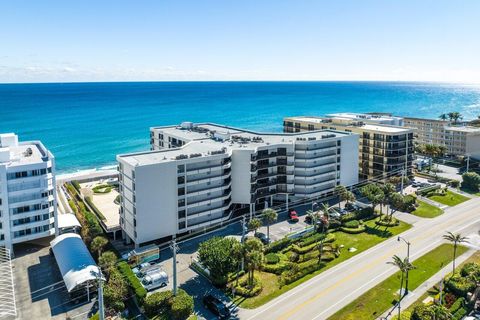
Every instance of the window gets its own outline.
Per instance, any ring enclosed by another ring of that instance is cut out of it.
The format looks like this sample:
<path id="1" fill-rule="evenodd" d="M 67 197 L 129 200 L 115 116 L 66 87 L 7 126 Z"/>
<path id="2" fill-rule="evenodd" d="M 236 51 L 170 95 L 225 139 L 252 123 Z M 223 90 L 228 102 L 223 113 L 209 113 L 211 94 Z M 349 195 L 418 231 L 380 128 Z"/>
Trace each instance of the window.
<path id="1" fill-rule="evenodd" d="M 178 196 L 182 196 L 185 195 L 185 188 L 183 187 L 181 188 L 179 188 L 178 191 Z"/>
<path id="2" fill-rule="evenodd" d="M 181 176 L 183 177 L 178 177 L 177 179 L 177 183 L 180 184 L 184 184 L 185 182 L 185 177 Z"/>
<path id="3" fill-rule="evenodd" d="M 312 124 L 308 124 L 308 129 L 309 131 L 313 131 L 314 129 L 314 125 Z"/>
<path id="4" fill-rule="evenodd" d="M 178 207 L 182 207 L 185 206 L 185 200 L 184 199 L 180 199 L 179 201 L 178 199 Z"/>
<path id="5" fill-rule="evenodd" d="M 178 228 L 181 229 L 182 229 L 186 228 L 186 224 L 183 220 L 183 222 L 181 222 L 178 224 Z"/>
<path id="6" fill-rule="evenodd" d="M 185 218 L 186 214 L 186 212 L 183 208 L 182 210 L 179 210 L 178 213 L 178 218 L 180 219 Z"/>

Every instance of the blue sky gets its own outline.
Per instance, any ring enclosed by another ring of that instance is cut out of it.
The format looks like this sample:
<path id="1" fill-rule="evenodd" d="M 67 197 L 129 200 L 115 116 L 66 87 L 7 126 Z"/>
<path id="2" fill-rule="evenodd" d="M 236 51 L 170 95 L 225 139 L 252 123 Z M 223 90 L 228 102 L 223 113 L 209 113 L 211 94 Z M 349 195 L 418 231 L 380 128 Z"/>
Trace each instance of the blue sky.
<path id="1" fill-rule="evenodd" d="M 223 0 L 87 1 L 43 1 L 0 0 L 0 82 L 104 81 L 145 80 L 408 80 L 419 81 L 480 82 L 480 0 L 453 1 L 449 0 L 343 0 L 337 1 L 305 0 Z"/>

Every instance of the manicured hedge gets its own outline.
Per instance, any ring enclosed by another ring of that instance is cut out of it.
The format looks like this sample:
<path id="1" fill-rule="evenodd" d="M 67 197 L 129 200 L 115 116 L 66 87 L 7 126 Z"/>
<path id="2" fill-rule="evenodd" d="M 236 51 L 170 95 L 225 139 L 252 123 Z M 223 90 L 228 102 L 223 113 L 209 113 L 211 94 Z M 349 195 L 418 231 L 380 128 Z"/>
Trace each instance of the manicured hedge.
<path id="1" fill-rule="evenodd" d="M 283 238 L 283 239 L 276 241 L 268 245 L 265 249 L 265 253 L 276 252 L 278 252 L 282 250 L 290 245 L 292 241 L 288 238 Z"/>
<path id="2" fill-rule="evenodd" d="M 81 187 L 79 183 L 77 183 L 79 182 L 74 180 L 72 181 L 71 182 L 71 183 L 73 186 L 77 191 L 78 192 L 80 193 Z"/>
<path id="3" fill-rule="evenodd" d="M 354 229 L 359 228 L 360 224 L 361 223 L 357 220 L 351 220 L 349 221 L 348 221 L 344 223 L 344 227 L 348 228 L 352 228 Z"/>
<path id="4" fill-rule="evenodd" d="M 279 275 L 288 268 L 289 265 L 284 263 L 279 263 L 275 264 L 265 264 L 262 266 L 262 270 L 266 272 L 273 273 Z"/>
<path id="5" fill-rule="evenodd" d="M 138 303 L 142 305 L 147 294 L 147 293 L 146 289 L 142 286 L 139 280 L 132 271 L 130 267 L 125 261 L 122 261 L 117 264 L 117 266 L 119 270 L 126 278 L 128 282 L 131 289 L 133 290 Z"/>
<path id="6" fill-rule="evenodd" d="M 250 297 L 257 296 L 262 290 L 262 284 L 260 280 L 255 276 L 254 279 L 254 283 L 253 288 L 248 288 L 247 285 L 247 279 L 245 278 L 240 281 L 238 286 L 235 286 L 235 294 L 245 297 Z"/>
<path id="7" fill-rule="evenodd" d="M 97 215 L 101 220 L 106 220 L 106 219 L 99 209 L 96 207 L 91 198 L 92 197 L 85 197 L 85 200 L 87 203 Z"/>
<path id="8" fill-rule="evenodd" d="M 393 227 L 399 225 L 399 221 L 396 219 L 392 217 L 391 221 L 390 221 L 383 219 L 376 220 L 375 223 L 376 225 L 388 227 Z"/>
<path id="9" fill-rule="evenodd" d="M 465 308 L 461 307 L 453 314 L 453 320 L 458 320 L 463 319 L 463 317 L 467 315 L 468 312 Z"/>
<path id="10" fill-rule="evenodd" d="M 465 300 L 466 299 L 462 297 L 458 299 L 452 304 L 452 305 L 449 309 L 450 313 L 454 314 L 455 313 L 464 305 Z"/>
<path id="11" fill-rule="evenodd" d="M 366 229 L 364 225 L 361 225 L 357 228 L 353 228 L 341 227 L 340 230 L 346 233 L 351 234 L 358 234 L 364 232 Z"/>
<path id="12" fill-rule="evenodd" d="M 97 194 L 104 194 L 109 193 L 112 189 L 113 187 L 111 185 L 105 184 L 101 184 L 103 185 L 99 185 L 92 188 L 92 191 Z"/>
<path id="13" fill-rule="evenodd" d="M 465 277 L 461 277 L 459 274 L 455 274 L 454 276 L 450 278 L 450 279 L 446 284 L 447 288 L 454 294 L 459 297 L 466 297 L 468 292 L 472 292 L 475 288 L 475 282 Z"/>
<path id="14" fill-rule="evenodd" d="M 161 292 L 157 292 L 153 293 L 145 298 L 143 307 L 144 307 L 145 312 L 148 316 L 152 317 L 170 308 L 170 303 L 171 303 L 170 299 L 173 297 L 173 293 L 170 291 L 165 291 Z"/>
<path id="15" fill-rule="evenodd" d="M 274 264 L 278 263 L 280 259 L 279 258 L 277 254 L 273 253 L 269 253 L 264 256 L 266 264 Z"/>
<path id="16" fill-rule="evenodd" d="M 193 312 L 194 308 L 194 302 L 193 297 L 187 294 L 183 289 L 178 289 L 177 296 L 171 297 L 171 314 L 173 319 L 180 320 L 184 320 L 188 318 Z"/>

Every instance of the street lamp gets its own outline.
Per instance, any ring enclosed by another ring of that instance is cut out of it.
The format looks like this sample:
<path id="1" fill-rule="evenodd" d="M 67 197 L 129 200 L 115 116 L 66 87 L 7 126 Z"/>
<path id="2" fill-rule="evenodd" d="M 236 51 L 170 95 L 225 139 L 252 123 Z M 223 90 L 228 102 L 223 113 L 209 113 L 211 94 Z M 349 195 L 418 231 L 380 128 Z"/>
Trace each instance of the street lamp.
<path id="1" fill-rule="evenodd" d="M 311 208 L 312 212 L 316 209 L 314 208 L 318 208 L 318 203 L 316 202 L 312 202 Z"/>
<path id="2" fill-rule="evenodd" d="M 404 238 L 400 236 L 398 236 L 396 240 L 400 242 L 402 239 L 407 245 L 407 261 L 409 264 L 409 257 L 410 247 L 411 243 L 407 240 Z M 407 268 L 406 277 L 406 282 L 405 295 L 409 294 L 408 293 L 408 287 L 409 275 L 409 271 Z"/>

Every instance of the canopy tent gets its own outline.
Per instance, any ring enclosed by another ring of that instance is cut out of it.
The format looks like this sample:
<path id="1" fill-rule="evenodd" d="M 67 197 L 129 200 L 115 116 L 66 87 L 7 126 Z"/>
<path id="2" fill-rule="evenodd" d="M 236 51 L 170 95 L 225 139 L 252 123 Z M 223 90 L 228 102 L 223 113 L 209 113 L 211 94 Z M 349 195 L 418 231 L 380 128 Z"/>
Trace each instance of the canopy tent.
<path id="1" fill-rule="evenodd" d="M 95 280 L 100 272 L 100 270 L 96 264 L 86 246 L 79 235 L 72 233 L 66 233 L 55 238 L 50 244 L 67 289 L 70 294 L 76 287 L 85 283 L 91 280 Z"/>

